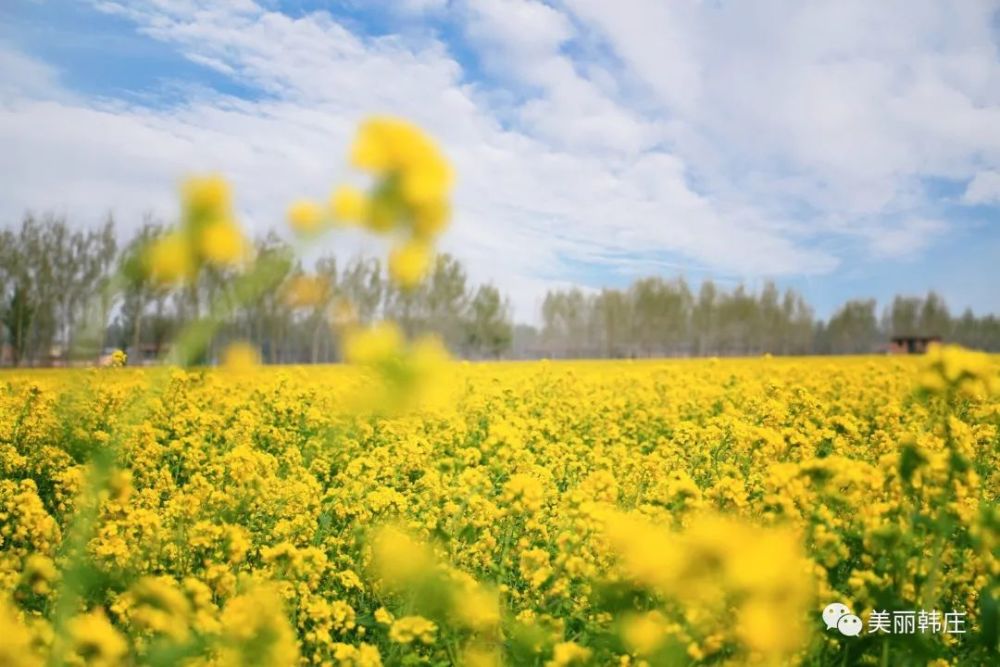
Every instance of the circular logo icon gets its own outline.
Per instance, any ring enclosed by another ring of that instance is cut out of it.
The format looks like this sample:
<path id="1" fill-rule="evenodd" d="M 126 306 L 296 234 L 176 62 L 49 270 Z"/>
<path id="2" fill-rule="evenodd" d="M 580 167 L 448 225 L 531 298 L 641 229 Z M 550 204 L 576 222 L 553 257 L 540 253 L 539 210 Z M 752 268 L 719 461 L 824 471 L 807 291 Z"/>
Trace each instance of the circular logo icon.
<path id="1" fill-rule="evenodd" d="M 862 620 L 856 615 L 849 613 L 840 617 L 837 623 L 837 628 L 844 636 L 858 636 L 862 630 Z"/>
<path id="2" fill-rule="evenodd" d="M 851 610 L 843 603 L 831 603 L 822 611 L 822 617 L 826 625 L 827 629 L 837 629 L 840 618 L 846 615 L 851 614 Z"/>

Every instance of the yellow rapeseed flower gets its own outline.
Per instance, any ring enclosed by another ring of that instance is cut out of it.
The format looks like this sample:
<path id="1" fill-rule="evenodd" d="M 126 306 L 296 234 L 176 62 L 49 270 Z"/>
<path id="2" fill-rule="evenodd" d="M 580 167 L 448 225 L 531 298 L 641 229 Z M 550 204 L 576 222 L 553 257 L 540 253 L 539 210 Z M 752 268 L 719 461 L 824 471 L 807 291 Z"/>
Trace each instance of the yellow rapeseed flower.
<path id="1" fill-rule="evenodd" d="M 363 221 L 370 230 L 380 233 L 401 229 L 412 239 L 426 241 L 443 231 L 449 217 L 449 200 L 453 179 L 451 166 L 435 144 L 422 130 L 407 121 L 389 117 L 374 117 L 360 127 L 352 152 L 354 166 L 374 173 L 377 179 L 370 200 L 354 189 L 343 187 L 336 192 L 332 200 L 335 218 L 348 221 Z"/>
<path id="2" fill-rule="evenodd" d="M 551 660 L 546 662 L 546 667 L 563 667 L 576 664 L 583 664 L 589 661 L 592 651 L 573 642 L 559 642 L 553 649 L 553 656 Z"/>
<path id="3" fill-rule="evenodd" d="M 413 212 L 415 236 L 422 239 L 430 239 L 441 233 L 447 225 L 450 217 L 450 207 L 447 201 L 442 199 L 423 203 L 416 207 Z"/>
<path id="4" fill-rule="evenodd" d="M 393 589 L 399 589 L 420 580 L 428 575 L 434 565 L 433 557 L 428 547 L 399 528 L 392 526 L 384 526 L 375 532 L 371 541 L 374 571 L 381 581 Z M 392 617 L 383 615 L 382 622 Z"/>
<path id="5" fill-rule="evenodd" d="M 351 154 L 352 163 L 358 168 L 382 174 L 420 165 L 438 159 L 438 152 L 433 142 L 419 127 L 402 119 L 378 115 L 363 122 L 359 129 Z"/>
<path id="6" fill-rule="evenodd" d="M 34 638 L 30 630 L 18 617 L 13 606 L 6 600 L 4 595 L 0 595 L 0 640 L 0 665 L 15 667 L 42 667 L 43 661 L 37 654 L 33 646 Z"/>
<path id="7" fill-rule="evenodd" d="M 241 231 L 235 223 L 227 219 L 219 219 L 206 224 L 200 234 L 200 251 L 208 262 L 221 266 L 232 265 L 241 261 L 245 255 L 245 243 Z"/>
<path id="8" fill-rule="evenodd" d="M 56 581 L 58 574 L 54 561 L 46 555 L 37 553 L 31 555 L 26 559 L 22 576 L 25 584 L 36 594 L 41 595 L 47 594 L 52 590 L 51 586 Z"/>
<path id="9" fill-rule="evenodd" d="M 213 174 L 205 176 L 189 177 L 182 185 L 182 203 L 187 216 L 193 219 L 208 220 L 223 217 L 228 217 L 231 205 L 231 192 L 229 184 L 221 175 Z"/>
<path id="10" fill-rule="evenodd" d="M 966 349 L 957 345 L 944 345 L 933 342 L 926 351 L 920 374 L 920 381 L 923 388 L 933 391 L 940 391 L 950 387 L 960 392 L 970 394 L 982 393 L 987 395 L 996 392 L 1000 384 L 996 371 L 992 368 L 989 354 Z"/>
<path id="11" fill-rule="evenodd" d="M 623 641 L 630 651 L 639 656 L 650 656 L 662 646 L 667 638 L 667 623 L 663 615 L 657 610 L 645 613 L 629 615 L 623 620 L 622 635 Z"/>
<path id="12" fill-rule="evenodd" d="M 419 241 L 411 241 L 392 250 L 389 257 L 389 273 L 393 280 L 399 285 L 405 288 L 412 288 L 421 282 L 426 274 L 431 264 L 431 252 L 428 245 Z"/>
<path id="13" fill-rule="evenodd" d="M 324 301 L 329 290 L 329 285 L 320 276 L 298 275 L 291 279 L 285 291 L 285 301 L 289 306 L 297 308 L 316 306 Z"/>
<path id="14" fill-rule="evenodd" d="M 499 600 L 496 592 L 477 585 L 456 588 L 453 594 L 453 607 L 455 615 L 460 624 L 473 630 L 481 632 L 497 627 L 501 619 Z"/>
<path id="15" fill-rule="evenodd" d="M 409 204 L 415 207 L 439 203 L 445 200 L 451 188 L 453 177 L 449 166 L 439 155 L 433 154 L 413 163 L 403 172 L 401 186 L 403 195 Z"/>
<path id="16" fill-rule="evenodd" d="M 70 620 L 68 630 L 70 642 L 70 657 L 81 661 L 85 664 L 97 667 L 109 667 L 121 664 L 128 652 L 128 644 L 118 631 L 112 625 L 101 610 L 95 610 L 75 617 Z"/>
<path id="17" fill-rule="evenodd" d="M 406 644 L 416 641 L 428 645 L 434 643 L 437 630 L 437 624 L 419 615 L 413 615 L 395 619 L 389 629 L 389 636 L 392 641 L 397 643 Z"/>
<path id="18" fill-rule="evenodd" d="M 478 646 L 470 646 L 463 651 L 461 664 L 465 667 L 501 667 L 503 663 L 500 652 L 496 649 Z"/>
<path id="19" fill-rule="evenodd" d="M 322 206 L 316 201 L 305 199 L 299 199 L 292 203 L 289 208 L 287 214 L 289 224 L 295 232 L 305 235 L 312 235 L 322 230 L 325 220 L 325 213 Z"/>
<path id="20" fill-rule="evenodd" d="M 404 340 L 401 330 L 394 324 L 390 322 L 379 322 L 369 327 L 348 331 L 343 343 L 343 356 L 350 363 L 370 365 L 379 363 L 396 358 L 403 352 Z"/>
<path id="21" fill-rule="evenodd" d="M 246 372 L 252 370 L 260 364 L 260 352 L 256 346 L 246 341 L 240 341 L 229 344 L 226 348 L 223 354 L 223 367 L 229 371 Z"/>
<path id="22" fill-rule="evenodd" d="M 368 203 L 364 194 L 358 189 L 345 185 L 337 188 L 330 199 L 330 206 L 334 220 L 347 223 L 360 223 L 365 219 L 368 209 Z"/>
<path id="23" fill-rule="evenodd" d="M 148 252 L 147 261 L 150 275 L 154 281 L 164 284 L 172 284 L 188 278 L 194 273 L 196 266 L 189 244 L 184 236 L 178 232 L 171 232 L 154 242 Z"/>
<path id="24" fill-rule="evenodd" d="M 282 600 L 275 586 L 258 586 L 244 594 L 235 597 L 228 601 L 221 615 L 224 643 L 221 662 L 225 665 L 265 664 L 277 667 L 292 667 L 299 664 L 299 655 L 294 633 L 282 611 Z"/>

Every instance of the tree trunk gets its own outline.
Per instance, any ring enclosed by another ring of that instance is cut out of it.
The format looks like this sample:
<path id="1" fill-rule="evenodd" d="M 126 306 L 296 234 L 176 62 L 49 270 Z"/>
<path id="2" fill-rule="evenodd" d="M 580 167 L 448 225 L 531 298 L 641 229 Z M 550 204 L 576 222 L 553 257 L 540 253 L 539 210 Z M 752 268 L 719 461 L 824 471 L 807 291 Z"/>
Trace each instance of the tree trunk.
<path id="1" fill-rule="evenodd" d="M 140 352 L 142 314 L 142 310 L 140 306 L 135 315 L 132 339 L 132 354 L 136 356 L 136 361 L 137 363 L 142 361 L 142 356 Z"/>

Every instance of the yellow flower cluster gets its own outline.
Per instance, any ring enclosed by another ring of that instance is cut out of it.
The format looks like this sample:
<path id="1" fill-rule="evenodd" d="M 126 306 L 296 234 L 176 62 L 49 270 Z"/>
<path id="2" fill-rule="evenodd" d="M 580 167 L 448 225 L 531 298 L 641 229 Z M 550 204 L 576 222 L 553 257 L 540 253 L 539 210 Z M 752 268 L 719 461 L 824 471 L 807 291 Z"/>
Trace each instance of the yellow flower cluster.
<path id="1" fill-rule="evenodd" d="M 354 405 L 356 409 L 378 408 L 383 411 L 407 407 L 432 405 L 441 402 L 441 384 L 446 375 L 445 370 L 448 354 L 438 337 L 425 336 L 411 342 L 406 340 L 401 329 L 394 322 L 382 321 L 367 327 L 347 326 L 344 331 L 343 352 L 344 360 L 372 374 L 368 392 L 358 395 L 362 400 Z"/>
<path id="2" fill-rule="evenodd" d="M 667 533 L 647 520 L 619 514 L 608 519 L 606 534 L 614 551 L 618 554 L 625 578 L 665 597 L 683 603 L 686 617 L 701 619 L 699 633 L 708 638 L 721 636 L 731 627 L 747 648 L 765 655 L 788 657 L 803 644 L 805 632 L 802 610 L 809 607 L 813 591 L 810 585 L 811 564 L 805 558 L 795 532 L 788 529 L 762 529 L 728 518 L 706 514 L 699 515 L 686 530 L 676 534 Z M 661 617 L 657 611 L 626 623 L 626 632 L 636 653 L 645 657 L 652 655 L 671 637 L 671 626 L 653 621 Z M 723 647 L 721 642 L 715 641 L 702 646 L 690 642 L 687 653 L 699 659 Z"/>
<path id="3" fill-rule="evenodd" d="M 376 181 L 371 193 L 367 195 L 350 186 L 342 186 L 335 191 L 330 202 L 333 218 L 343 222 L 360 224 L 377 233 L 395 233 L 400 240 L 390 254 L 388 265 L 391 277 L 402 287 L 411 288 L 418 284 L 430 268 L 432 257 L 432 241 L 446 228 L 450 215 L 450 192 L 453 180 L 451 167 L 432 140 L 417 127 L 404 120 L 388 117 L 374 117 L 362 124 L 351 152 L 351 160 L 354 166 L 373 175 Z M 290 213 L 290 220 L 297 229 L 314 227 L 304 222 L 311 219 L 300 202 Z"/>
<path id="4" fill-rule="evenodd" d="M 436 360 L 442 402 L 416 412 L 358 413 L 353 400 L 369 385 L 372 369 L 415 353 L 391 328 L 359 333 L 347 348 L 356 366 L 172 372 L 161 386 L 155 370 L 16 372 L 0 375 L 0 664 L 356 665 L 457 664 L 471 665 L 880 664 L 994 664 L 1000 588 L 1000 405 L 987 391 L 1000 368 L 997 358 L 943 350 L 921 359 L 877 358 L 473 364 Z M 867 622 L 871 610 L 939 609 L 966 612 L 966 634 L 846 637 L 827 629 L 820 612 L 831 602 L 845 603 Z M 89 507 L 93 522 L 84 543 L 86 567 L 73 566 L 62 546 L 73 537 L 75 516 Z M 107 481 L 88 497 L 86 480 L 112 440 L 117 444 Z M 72 584 L 81 596 L 59 621 L 60 598 Z"/>
<path id="5" fill-rule="evenodd" d="M 390 641 L 406 644 L 416 641 L 426 644 L 433 644 L 438 627 L 432 622 L 420 616 L 406 616 L 393 621 L 390 627 L 389 634 Z"/>
<path id="6" fill-rule="evenodd" d="M 109 362 L 109 367 L 118 368 L 124 367 L 127 363 L 127 355 L 125 351 L 116 348 L 111 354 Z"/>
<path id="7" fill-rule="evenodd" d="M 311 199 L 298 199 L 290 205 L 287 212 L 288 225 L 302 238 L 310 240 L 336 223 L 358 225 L 379 235 L 392 234 L 395 240 L 387 261 L 389 276 L 403 290 L 413 289 L 421 282 L 432 266 L 434 240 L 446 229 L 450 216 L 450 194 L 453 178 L 451 167 L 433 140 L 418 127 L 402 119 L 382 116 L 368 119 L 360 127 L 351 152 L 352 166 L 370 174 L 374 179 L 369 193 L 348 185 L 339 186 L 331 196 L 327 206 Z M 330 295 L 324 282 L 315 276 L 301 275 L 293 279 L 284 296 L 287 303 L 294 307 L 314 307 L 328 303 Z"/>
<path id="8" fill-rule="evenodd" d="M 182 215 L 180 225 L 157 240 L 148 248 L 145 259 L 147 271 L 153 280 L 163 284 L 172 284 L 193 279 L 204 265 L 231 266 L 246 260 L 249 247 L 233 214 L 230 187 L 226 180 L 217 175 L 189 178 L 182 186 Z"/>
<path id="9" fill-rule="evenodd" d="M 960 346 L 932 343 L 927 352 L 921 379 L 923 387 L 932 391 L 952 390 L 963 393 L 990 395 L 1000 389 L 1000 383 L 991 368 L 991 360 L 988 354 L 965 349 Z"/>
<path id="10" fill-rule="evenodd" d="M 255 369 L 260 363 L 260 353 L 257 347 L 250 343 L 245 341 L 237 341 L 228 345 L 223 353 L 222 360 L 222 366 L 225 370 L 233 372 L 246 372 Z"/>

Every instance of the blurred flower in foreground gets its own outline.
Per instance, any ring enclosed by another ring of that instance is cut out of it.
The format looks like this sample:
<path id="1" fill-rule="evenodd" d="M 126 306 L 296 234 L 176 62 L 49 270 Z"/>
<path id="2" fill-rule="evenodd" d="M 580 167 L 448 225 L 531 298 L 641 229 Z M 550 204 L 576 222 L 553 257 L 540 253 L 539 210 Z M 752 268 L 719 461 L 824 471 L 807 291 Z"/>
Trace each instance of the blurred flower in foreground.
<path id="1" fill-rule="evenodd" d="M 411 203 L 418 205 L 438 200 L 446 196 L 453 179 L 451 169 L 432 140 L 416 126 L 402 119 L 383 116 L 369 119 L 362 124 L 352 150 L 351 159 L 355 167 L 383 176 L 394 175 L 400 178 L 400 192 Z"/>
<path id="2" fill-rule="evenodd" d="M 195 263 L 183 236 L 177 232 L 170 232 L 155 242 L 149 249 L 147 260 L 151 277 L 157 282 L 165 284 L 178 282 L 191 278 L 195 272 Z"/>
<path id="3" fill-rule="evenodd" d="M 760 528 L 734 519 L 711 515 L 695 516 L 687 530 L 673 535 L 641 518 L 615 512 L 607 522 L 606 535 L 626 580 L 683 604 L 692 613 L 723 622 L 727 608 L 733 610 L 733 617 L 716 629 L 735 631 L 735 639 L 749 650 L 775 658 L 790 655 L 800 648 L 806 636 L 805 620 L 812 595 L 810 566 L 794 533 L 778 528 Z M 666 624 L 658 617 L 633 618 L 623 629 L 625 642 L 639 649 L 651 650 L 659 645 L 658 629 Z M 705 651 L 696 645 L 690 650 L 696 654 Z"/>
<path id="4" fill-rule="evenodd" d="M 668 621 L 660 611 L 655 610 L 639 614 L 630 614 L 625 616 L 622 621 L 620 634 L 625 645 L 632 653 L 638 656 L 650 656 L 656 653 L 664 643 L 670 630 Z"/>
<path id="5" fill-rule="evenodd" d="M 405 343 L 402 332 L 393 322 L 379 322 L 366 329 L 360 329 L 349 332 L 344 341 L 343 353 L 345 359 L 350 363 L 373 366 L 378 365 L 386 365 L 394 363 L 402 354 Z"/>
<path id="6" fill-rule="evenodd" d="M 250 343 L 245 341 L 240 341 L 229 344 L 223 354 L 223 367 L 229 371 L 244 372 L 252 370 L 260 364 L 260 355 L 257 347 Z"/>
<path id="7" fill-rule="evenodd" d="M 32 554 L 25 560 L 24 571 L 21 578 L 35 594 L 45 595 L 52 591 L 51 585 L 58 579 L 58 573 L 54 561 L 46 555 L 40 554 Z"/>
<path id="8" fill-rule="evenodd" d="M 302 235 L 312 235 L 321 232 L 326 222 L 326 215 L 320 203 L 305 199 L 299 199 L 288 208 L 288 221 L 293 230 Z"/>
<path id="9" fill-rule="evenodd" d="M 32 650 L 33 637 L 27 626 L 21 622 L 15 609 L 4 597 L 0 597 L 0 640 L 0 665 L 16 667 L 42 665 L 42 660 Z"/>
<path id="10" fill-rule="evenodd" d="M 391 253 L 389 259 L 389 274 L 397 284 L 408 288 L 417 285 L 427 272 L 431 259 L 431 248 L 423 241 L 411 240 L 396 248 Z"/>
<path id="11" fill-rule="evenodd" d="M 570 665 L 584 664 L 589 661 L 591 654 L 590 650 L 573 642 L 561 642 L 554 646 L 552 660 L 546 662 L 546 667 L 562 667 Z"/>
<path id="12" fill-rule="evenodd" d="M 100 610 L 95 610 L 73 618 L 69 623 L 70 661 L 80 664 L 99 666 L 118 665 L 128 653 L 128 644 Z"/>
<path id="13" fill-rule="evenodd" d="M 237 666 L 250 664 L 271 665 L 278 667 L 299 665 L 299 655 L 295 633 L 284 615 L 282 599 L 275 587 L 262 585 L 228 601 L 222 613 L 224 649 L 221 653 L 221 664 Z"/>
<path id="14" fill-rule="evenodd" d="M 331 197 L 330 203 L 334 219 L 341 222 L 354 223 L 361 223 L 366 216 L 367 202 L 364 194 L 355 188 L 348 186 L 340 186 Z"/>
<path id="15" fill-rule="evenodd" d="M 369 397 L 373 405 L 390 410 L 416 404 L 429 405 L 441 400 L 447 384 L 443 382 L 442 372 L 449 358 L 448 354 L 440 340 L 433 336 L 422 337 L 412 342 L 406 340 L 401 329 L 394 322 L 379 322 L 367 328 L 346 328 L 343 343 L 343 356 L 346 362 L 369 368 L 377 375 L 380 385 L 373 387 L 377 395 Z"/>
<path id="16" fill-rule="evenodd" d="M 228 214 L 231 202 L 231 191 L 228 182 L 221 176 L 216 174 L 206 176 L 189 178 L 182 185 L 182 195 L 185 215 L 193 220 L 204 221 L 218 219 Z"/>
<path id="17" fill-rule="evenodd" d="M 349 299 L 341 297 L 335 299 L 329 311 L 330 321 L 335 330 L 344 330 L 357 323 L 358 317 L 356 309 Z"/>
<path id="18" fill-rule="evenodd" d="M 920 384 L 923 389 L 930 391 L 947 391 L 951 390 L 968 395 L 989 395 L 997 391 L 998 379 L 990 365 L 990 359 L 987 354 L 966 349 L 957 345 L 944 345 L 933 342 L 928 348 L 920 371 Z"/>
<path id="19" fill-rule="evenodd" d="M 352 150 L 352 162 L 358 168 L 372 173 L 377 179 L 369 196 L 347 186 L 340 187 L 331 198 L 333 218 L 346 222 L 358 222 L 376 233 L 396 232 L 401 238 L 390 258 L 390 275 L 402 288 L 411 288 L 420 282 L 429 268 L 432 252 L 431 241 L 446 228 L 450 212 L 449 200 L 453 179 L 451 167 L 431 138 L 416 126 L 403 120 L 389 117 L 375 117 L 365 122 L 361 127 Z"/>
<path id="20" fill-rule="evenodd" d="M 301 308 L 315 306 L 325 301 L 329 290 L 329 284 L 318 276 L 301 274 L 293 277 L 289 282 L 285 290 L 284 300 L 290 307 Z"/>
<path id="21" fill-rule="evenodd" d="M 219 175 L 191 178 L 184 183 L 182 189 L 182 219 L 179 228 L 168 233 L 153 243 L 147 254 L 146 261 L 149 274 L 157 282 L 168 284 L 190 280 L 196 276 L 203 265 L 230 266 L 240 263 L 247 257 L 248 245 L 232 213 L 230 188 L 227 182 Z"/>
<path id="22" fill-rule="evenodd" d="M 200 247 L 202 257 L 210 263 L 221 266 L 235 264 L 240 260 L 243 254 L 244 244 L 242 234 L 236 225 L 230 220 L 218 220 L 207 225 L 201 234 Z"/>
<path id="23" fill-rule="evenodd" d="M 417 643 L 432 644 L 439 627 L 458 629 L 473 634 L 477 641 L 476 648 L 494 655 L 501 619 L 501 612 L 498 592 L 492 587 L 481 584 L 475 577 L 436 557 L 431 547 L 399 527 L 390 524 L 381 527 L 369 534 L 368 543 L 371 555 L 371 575 L 377 583 L 377 590 L 389 599 L 397 598 L 406 601 L 403 608 L 407 615 L 398 617 L 383 607 L 374 612 L 376 623 L 389 626 L 389 636 L 393 642 L 403 644 Z"/>
<path id="24" fill-rule="evenodd" d="M 117 606 L 134 626 L 169 638 L 175 641 L 185 641 L 189 634 L 189 618 L 191 611 L 189 601 L 174 580 L 169 576 L 155 577 L 146 576 L 140 579 L 118 600 Z"/>
<path id="25" fill-rule="evenodd" d="M 415 583 L 428 574 L 434 566 L 433 556 L 429 548 L 398 527 L 392 526 L 383 526 L 372 535 L 371 542 L 373 572 L 389 590 L 397 591 Z"/>
<path id="26" fill-rule="evenodd" d="M 466 649 L 462 657 L 462 664 L 468 667 L 498 667 L 502 664 L 500 654 L 496 649 L 488 647 L 471 646 Z"/>

